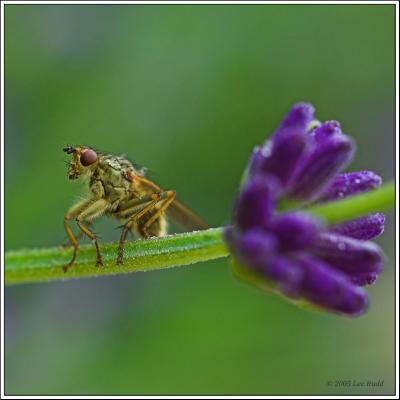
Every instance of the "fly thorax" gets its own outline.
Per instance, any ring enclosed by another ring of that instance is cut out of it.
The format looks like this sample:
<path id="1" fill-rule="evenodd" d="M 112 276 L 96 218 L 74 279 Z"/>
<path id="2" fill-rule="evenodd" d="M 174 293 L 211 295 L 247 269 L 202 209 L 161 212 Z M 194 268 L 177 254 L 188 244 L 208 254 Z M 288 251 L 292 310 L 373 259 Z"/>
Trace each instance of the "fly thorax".
<path id="1" fill-rule="evenodd" d="M 99 167 L 97 171 L 98 177 L 103 183 L 105 189 L 106 195 L 110 201 L 114 202 L 122 199 L 126 196 L 129 189 L 129 183 L 124 177 L 123 173 L 124 169 L 117 157 L 105 157 L 99 161 Z"/>

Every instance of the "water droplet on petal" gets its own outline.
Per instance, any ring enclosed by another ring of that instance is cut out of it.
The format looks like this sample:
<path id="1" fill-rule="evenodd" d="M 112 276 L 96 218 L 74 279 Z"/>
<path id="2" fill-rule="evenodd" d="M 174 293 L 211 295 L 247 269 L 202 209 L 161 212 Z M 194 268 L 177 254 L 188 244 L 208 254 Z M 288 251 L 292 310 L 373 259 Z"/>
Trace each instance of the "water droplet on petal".
<path id="1" fill-rule="evenodd" d="M 269 141 L 262 147 L 261 152 L 261 154 L 265 157 L 269 157 L 271 155 L 272 149 L 272 143 L 273 142 Z"/>
<path id="2" fill-rule="evenodd" d="M 328 239 L 333 243 L 337 242 L 337 238 L 334 236 L 332 236 Z"/>

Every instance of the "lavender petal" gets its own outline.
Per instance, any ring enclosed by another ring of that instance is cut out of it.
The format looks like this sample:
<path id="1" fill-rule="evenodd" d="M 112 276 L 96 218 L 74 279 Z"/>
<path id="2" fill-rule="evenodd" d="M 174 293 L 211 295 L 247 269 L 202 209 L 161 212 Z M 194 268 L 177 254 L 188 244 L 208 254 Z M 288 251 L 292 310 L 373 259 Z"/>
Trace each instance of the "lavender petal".
<path id="1" fill-rule="evenodd" d="M 266 277 L 276 282 L 279 289 L 282 293 L 289 297 L 295 298 L 299 296 L 299 289 L 301 282 L 303 278 L 303 272 L 301 268 L 299 268 L 298 264 L 287 257 L 276 257 L 264 265 L 263 271 Z"/>
<path id="2" fill-rule="evenodd" d="M 351 159 L 355 151 L 355 147 L 351 139 L 342 133 L 338 124 L 331 121 L 323 124 L 314 130 L 310 135 L 308 144 L 289 183 L 289 195 L 299 199 L 311 201 L 317 198 L 322 191 L 328 186 L 335 175 L 346 166 Z"/>
<path id="3" fill-rule="evenodd" d="M 361 171 L 357 172 L 353 172 L 337 175 L 323 192 L 319 200 L 324 201 L 331 201 L 368 191 L 381 185 L 382 181 L 381 177 L 371 171 Z"/>
<path id="4" fill-rule="evenodd" d="M 298 212 L 294 213 L 284 214 L 272 219 L 268 229 L 274 234 L 275 234 L 279 241 L 279 250 L 283 252 L 303 250 L 312 245 L 316 239 L 321 227 L 321 225 L 318 220 L 305 213 Z"/>
<path id="5" fill-rule="evenodd" d="M 377 273 L 371 272 L 373 273 L 366 273 L 357 275 L 353 275 L 350 280 L 355 284 L 359 286 L 371 285 L 375 283 L 378 277 Z"/>
<path id="6" fill-rule="evenodd" d="M 255 170 L 271 174 L 277 177 L 284 186 L 287 183 L 301 156 L 307 140 L 307 127 L 313 119 L 314 109 L 310 104 L 300 103 L 294 106 L 289 112 L 273 136 L 271 140 L 266 142 L 263 147 L 259 149 L 257 155 L 255 156 L 252 170 Z"/>
<path id="7" fill-rule="evenodd" d="M 275 255 L 277 241 L 275 237 L 267 232 L 257 228 L 248 230 L 243 233 L 239 232 L 233 227 L 225 227 L 224 237 L 231 251 L 242 264 L 251 266 L 257 269 L 262 269 L 265 264 L 269 262 Z"/>
<path id="8" fill-rule="evenodd" d="M 340 134 L 342 134 L 341 126 L 339 122 L 334 120 L 330 120 L 323 123 L 314 129 L 310 134 L 310 136 L 314 138 L 316 142 L 322 143 L 320 142 L 322 142 L 328 138 L 333 135 Z"/>
<path id="9" fill-rule="evenodd" d="M 330 227 L 330 231 L 336 233 L 349 237 L 360 240 L 367 241 L 372 239 L 380 235 L 384 231 L 385 215 L 382 213 L 373 213 L 363 217 Z"/>
<path id="10" fill-rule="evenodd" d="M 281 124 L 277 130 L 274 135 L 276 136 L 284 134 L 289 131 L 297 131 L 301 133 L 307 132 L 308 127 L 314 117 L 314 113 L 315 109 L 311 104 L 307 103 L 296 103 L 287 114 L 283 120 Z"/>
<path id="11" fill-rule="evenodd" d="M 277 241 L 275 237 L 265 231 L 258 229 L 252 229 L 243 233 L 238 232 L 233 226 L 227 226 L 224 231 L 224 237 L 226 242 L 232 253 L 237 259 L 241 263 L 253 269 L 266 279 L 273 281 L 277 284 L 280 290 L 290 297 L 294 297 L 298 296 L 298 291 L 299 283 L 302 277 L 302 271 L 298 266 L 287 258 L 277 255 Z"/>
<path id="12" fill-rule="evenodd" d="M 235 207 L 235 221 L 241 229 L 248 229 L 256 227 L 262 227 L 267 225 L 275 208 L 275 200 L 278 194 L 279 186 L 274 177 L 269 177 L 258 175 L 254 175 L 249 177 L 239 196 L 238 200 Z"/>
<path id="13" fill-rule="evenodd" d="M 350 276 L 357 276 L 368 273 L 378 273 L 382 271 L 383 261 L 383 255 L 379 246 L 372 242 L 366 242 L 353 239 L 339 234 L 329 232 L 325 232 L 320 234 L 315 244 L 311 247 L 310 252 L 325 262 Z"/>
<path id="14" fill-rule="evenodd" d="M 283 137 L 281 136 L 275 140 L 269 151 L 271 152 L 269 156 L 265 156 L 264 162 L 261 165 L 261 171 L 274 175 L 280 180 L 281 183 L 285 188 L 291 176 L 304 149 L 306 141 L 306 137 L 293 132 L 294 133 L 288 133 Z M 261 150 L 265 152 L 266 147 Z"/>
<path id="15" fill-rule="evenodd" d="M 262 151 L 262 147 L 256 146 L 253 150 L 252 154 L 248 163 L 248 166 L 247 171 L 248 169 L 250 175 L 255 174 L 257 174 L 258 171 L 262 171 L 263 165 L 265 162 L 265 156 Z"/>
<path id="16" fill-rule="evenodd" d="M 368 306 L 368 297 L 365 291 L 358 287 L 346 278 L 346 276 L 339 271 L 333 269 L 321 261 L 307 256 L 298 257 L 298 262 L 302 269 L 304 274 L 300 289 L 302 297 L 320 307 L 351 316 L 357 316 L 365 312 Z"/>

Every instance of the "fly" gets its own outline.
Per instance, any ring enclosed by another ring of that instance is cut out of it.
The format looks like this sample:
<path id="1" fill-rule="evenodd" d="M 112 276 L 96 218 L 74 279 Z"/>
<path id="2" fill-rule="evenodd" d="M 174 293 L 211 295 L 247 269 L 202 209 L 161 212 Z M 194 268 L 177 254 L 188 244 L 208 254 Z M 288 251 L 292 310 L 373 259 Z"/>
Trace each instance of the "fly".
<path id="1" fill-rule="evenodd" d="M 187 231 L 208 229 L 208 225 L 191 210 L 177 200 L 175 190 L 164 190 L 152 181 L 146 177 L 146 170 L 132 163 L 124 156 L 119 156 L 99 152 L 89 147 L 80 145 L 76 147 L 67 146 L 62 150 L 72 156 L 68 170 L 68 177 L 71 181 L 82 177 L 87 179 L 89 190 L 87 196 L 69 209 L 64 218 L 64 226 L 70 243 L 73 247 L 73 255 L 71 261 L 63 267 L 65 272 L 74 264 L 78 251 L 80 238 L 85 235 L 93 241 L 96 249 L 96 266 L 103 265 L 98 239 L 95 234 L 90 228 L 92 221 L 100 216 L 105 215 L 124 221 L 120 238 L 116 263 L 122 266 L 124 258 L 124 246 L 129 230 L 144 238 L 163 236 L 167 234 L 167 216 Z M 75 221 L 80 231 L 76 237 L 70 226 L 71 219 Z"/>

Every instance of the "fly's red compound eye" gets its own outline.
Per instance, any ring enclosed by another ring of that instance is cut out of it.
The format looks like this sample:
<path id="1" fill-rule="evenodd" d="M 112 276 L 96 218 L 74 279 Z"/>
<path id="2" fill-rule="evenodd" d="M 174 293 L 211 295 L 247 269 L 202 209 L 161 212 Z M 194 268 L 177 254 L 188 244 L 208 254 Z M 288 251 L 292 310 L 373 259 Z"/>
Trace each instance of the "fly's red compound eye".
<path id="1" fill-rule="evenodd" d="M 97 159 L 97 155 L 95 151 L 90 149 L 88 149 L 82 153 L 80 157 L 80 161 L 83 166 L 89 166 L 93 164 Z"/>

